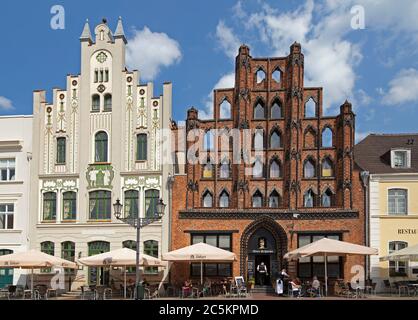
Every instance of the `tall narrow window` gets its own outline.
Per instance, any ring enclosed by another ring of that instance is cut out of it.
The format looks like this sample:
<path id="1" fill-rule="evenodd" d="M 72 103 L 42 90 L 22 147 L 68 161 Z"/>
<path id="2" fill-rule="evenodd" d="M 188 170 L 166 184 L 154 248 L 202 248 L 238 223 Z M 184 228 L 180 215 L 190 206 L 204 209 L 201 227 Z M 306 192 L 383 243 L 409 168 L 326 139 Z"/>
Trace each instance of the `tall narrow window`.
<path id="1" fill-rule="evenodd" d="M 137 137 L 137 155 L 136 160 L 139 161 L 146 161 L 147 159 L 147 135 L 145 134 L 138 134 Z"/>
<path id="2" fill-rule="evenodd" d="M 15 159 L 0 159 L 0 167 L 1 177 L 1 181 L 14 181 L 15 179 L 16 164 Z"/>
<path id="3" fill-rule="evenodd" d="M 110 94 L 106 94 L 104 97 L 104 111 L 111 111 L 112 109 L 112 95 Z"/>
<path id="4" fill-rule="evenodd" d="M 253 178 L 262 178 L 264 175 L 264 170 L 262 161 L 260 159 L 256 159 L 253 165 L 252 172 Z"/>
<path id="5" fill-rule="evenodd" d="M 280 197 L 279 193 L 275 190 L 274 190 L 270 193 L 269 200 L 269 207 L 272 208 L 278 208 L 280 205 Z"/>
<path id="6" fill-rule="evenodd" d="M 315 164 L 313 160 L 311 159 L 310 159 L 306 161 L 304 165 L 304 178 L 313 178 L 316 176 L 315 171 Z"/>
<path id="7" fill-rule="evenodd" d="M 270 178 L 279 178 L 281 177 L 281 173 L 279 161 L 277 160 L 272 160 L 270 164 Z"/>
<path id="8" fill-rule="evenodd" d="M 282 76 L 282 72 L 278 69 L 276 69 L 272 74 L 272 78 L 275 82 L 280 83 L 281 81 Z"/>
<path id="9" fill-rule="evenodd" d="M 224 208 L 228 208 L 229 206 L 229 195 L 224 189 L 221 194 L 219 200 L 219 207 Z"/>
<path id="10" fill-rule="evenodd" d="M 160 197 L 159 190 L 154 189 L 150 189 L 145 192 L 145 211 L 146 217 L 154 217 L 158 214 L 157 211 L 157 205 Z"/>
<path id="11" fill-rule="evenodd" d="M 104 75 L 104 82 L 108 82 L 109 80 L 109 70 L 106 68 L 104 72 L 105 72 Z"/>
<path id="12" fill-rule="evenodd" d="M 43 221 L 55 221 L 56 219 L 56 193 L 54 192 L 48 192 L 43 194 Z"/>
<path id="13" fill-rule="evenodd" d="M 103 73 L 103 69 L 100 69 L 99 74 L 99 82 L 103 82 L 103 77 L 104 79 Z"/>
<path id="14" fill-rule="evenodd" d="M 332 205 L 332 199 L 333 195 L 330 189 L 327 189 L 322 195 L 322 200 L 321 198 L 322 206 L 323 207 L 331 207 Z"/>
<path id="15" fill-rule="evenodd" d="M 322 138 L 321 136 L 322 143 L 322 147 L 325 148 L 329 148 L 333 147 L 333 134 L 331 129 L 327 127 L 322 131 Z"/>
<path id="16" fill-rule="evenodd" d="M 100 131 L 95 136 L 95 162 L 104 162 L 102 163 L 108 162 L 108 136 L 106 132 Z"/>
<path id="17" fill-rule="evenodd" d="M 203 141 L 203 150 L 207 151 L 211 151 L 214 150 L 215 140 L 214 134 L 211 129 L 204 134 Z"/>
<path id="18" fill-rule="evenodd" d="M 14 204 L 0 204 L 0 230 L 10 230 L 14 229 Z"/>
<path id="19" fill-rule="evenodd" d="M 223 119 L 230 119 L 231 117 L 231 105 L 227 99 L 224 99 L 220 105 L 220 118 Z"/>
<path id="20" fill-rule="evenodd" d="M 329 158 L 325 158 L 322 163 L 322 176 L 325 177 L 332 177 L 333 175 L 333 166 L 331 160 Z"/>
<path id="21" fill-rule="evenodd" d="M 258 151 L 262 151 L 264 148 L 264 134 L 262 129 L 256 129 L 254 136 L 253 145 L 254 150 Z"/>
<path id="22" fill-rule="evenodd" d="M 159 245 L 158 241 L 153 240 L 149 240 L 144 242 L 144 252 L 145 254 L 153 257 L 158 258 Z M 146 267 L 145 269 L 144 267 L 144 272 L 147 274 L 154 274 L 158 273 L 158 267 Z"/>
<path id="23" fill-rule="evenodd" d="M 252 207 L 255 208 L 261 208 L 263 205 L 263 197 L 262 193 L 258 190 L 253 194 L 252 199 Z"/>
<path id="24" fill-rule="evenodd" d="M 92 111 L 95 112 L 99 112 L 100 110 L 100 96 L 96 94 L 92 96 Z"/>
<path id="25" fill-rule="evenodd" d="M 253 119 L 256 120 L 266 119 L 265 118 L 265 110 L 264 106 L 261 101 L 258 101 L 254 107 Z"/>
<path id="26" fill-rule="evenodd" d="M 55 252 L 55 247 L 54 243 L 49 241 L 46 241 L 41 243 L 41 252 L 45 253 L 49 255 L 54 256 Z M 50 268 L 42 268 L 41 271 L 41 273 L 49 273 L 53 270 Z"/>
<path id="27" fill-rule="evenodd" d="M 94 74 L 94 83 L 97 83 L 98 81 L 98 69 L 95 69 Z"/>
<path id="28" fill-rule="evenodd" d="M 77 206 L 77 196 L 76 192 L 69 191 L 63 193 L 63 220 L 76 220 Z"/>
<path id="29" fill-rule="evenodd" d="M 316 117 L 316 104 L 313 98 L 311 98 L 306 102 L 305 107 L 305 118 L 311 118 Z"/>
<path id="30" fill-rule="evenodd" d="M 137 246 L 136 241 L 130 240 L 125 240 L 127 241 L 123 241 L 122 246 L 123 248 L 127 248 L 136 251 Z M 127 273 L 134 273 L 136 272 L 136 268 L 134 267 L 127 267 L 126 270 Z"/>
<path id="31" fill-rule="evenodd" d="M 212 194 L 208 191 L 206 191 L 203 195 L 202 204 L 203 202 L 203 207 L 208 208 L 213 207 L 213 198 Z"/>
<path id="32" fill-rule="evenodd" d="M 61 258 L 69 261 L 74 262 L 75 260 L 75 243 L 70 241 L 66 241 L 61 243 Z M 67 268 L 64 270 L 70 274 L 72 274 L 76 272 L 74 271 L 76 270 Z"/>
<path id="33" fill-rule="evenodd" d="M 230 178 L 230 164 L 228 160 L 227 159 L 223 159 L 221 162 L 219 176 L 222 179 L 226 179 Z"/>
<path id="34" fill-rule="evenodd" d="M 273 149 L 277 149 L 281 148 L 281 137 L 280 133 L 276 130 L 275 130 L 271 133 L 270 140 L 270 148 Z"/>
<path id="35" fill-rule="evenodd" d="M 66 138 L 64 137 L 60 137 L 58 138 L 57 139 L 57 154 L 56 163 L 59 164 L 65 164 L 66 162 Z"/>
<path id="36" fill-rule="evenodd" d="M 94 191 L 89 193 L 89 220 L 111 220 L 111 191 L 98 190 L 100 191 Z"/>
<path id="37" fill-rule="evenodd" d="M 139 203 L 138 204 L 139 198 L 139 192 L 136 190 L 127 190 L 129 191 L 125 191 L 124 211 L 126 219 L 127 218 L 134 218 L 138 217 Z"/>
<path id="38" fill-rule="evenodd" d="M 304 194 L 304 207 L 309 208 L 315 207 L 314 206 L 315 196 L 314 192 L 310 189 Z"/>
<path id="39" fill-rule="evenodd" d="M 275 100 L 271 108 L 271 116 L 270 114 L 271 119 L 278 119 L 282 118 L 282 110 L 280 102 L 281 101 Z"/>
<path id="40" fill-rule="evenodd" d="M 202 177 L 204 178 L 208 178 L 209 179 L 214 177 L 214 167 L 210 161 L 209 159 L 208 162 L 204 165 L 203 166 L 203 173 Z"/>
<path id="41" fill-rule="evenodd" d="M 391 215 L 406 215 L 407 213 L 407 190 L 403 189 L 390 189 L 388 192 L 388 214 Z"/>

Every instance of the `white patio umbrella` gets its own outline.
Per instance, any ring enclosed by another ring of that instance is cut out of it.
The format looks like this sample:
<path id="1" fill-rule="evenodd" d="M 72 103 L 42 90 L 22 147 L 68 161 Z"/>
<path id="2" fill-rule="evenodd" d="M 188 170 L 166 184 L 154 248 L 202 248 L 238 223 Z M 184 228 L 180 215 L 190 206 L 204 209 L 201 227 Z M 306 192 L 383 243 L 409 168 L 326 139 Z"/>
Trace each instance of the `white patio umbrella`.
<path id="1" fill-rule="evenodd" d="M 0 268 L 12 268 L 31 269 L 31 290 L 33 293 L 33 270 L 42 268 L 59 267 L 74 269 L 77 269 L 77 264 L 73 262 L 57 257 L 35 250 L 31 250 L 24 252 L 19 252 L 6 255 L 0 256 Z"/>
<path id="2" fill-rule="evenodd" d="M 205 243 L 198 243 L 193 245 L 189 246 L 176 250 L 166 253 L 162 253 L 162 259 L 166 261 L 178 262 L 183 261 L 196 262 L 200 262 L 201 270 L 201 284 L 203 284 L 203 262 L 228 262 L 236 260 L 236 255 L 229 251 L 215 247 Z"/>
<path id="3" fill-rule="evenodd" d="M 395 251 L 390 254 L 386 256 L 380 257 L 379 261 L 418 261 L 418 244 L 413 246 L 409 247 L 396 251 Z"/>
<path id="4" fill-rule="evenodd" d="M 123 248 L 91 256 L 79 259 L 76 261 L 79 263 L 86 266 L 95 267 L 105 266 L 122 267 L 124 268 L 124 295 L 126 299 L 126 267 L 131 266 L 136 266 L 136 251 L 128 248 Z M 139 264 L 140 266 L 151 267 L 164 267 L 167 265 L 165 263 L 157 258 L 145 254 L 141 254 Z"/>
<path id="5" fill-rule="evenodd" d="M 325 290 L 327 296 L 328 290 L 327 260 L 327 256 L 340 256 L 363 255 L 377 255 L 379 250 L 372 248 L 347 242 L 324 238 L 297 249 L 293 251 L 287 253 L 283 258 L 290 260 L 296 260 L 300 258 L 306 257 L 317 256 L 323 256 L 325 265 Z"/>

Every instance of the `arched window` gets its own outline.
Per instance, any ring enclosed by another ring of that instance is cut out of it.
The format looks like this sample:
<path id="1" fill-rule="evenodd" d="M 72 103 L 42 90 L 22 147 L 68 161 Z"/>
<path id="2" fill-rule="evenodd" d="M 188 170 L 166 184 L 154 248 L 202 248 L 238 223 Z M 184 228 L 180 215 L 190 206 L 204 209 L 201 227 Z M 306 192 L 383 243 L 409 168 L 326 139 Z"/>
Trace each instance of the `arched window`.
<path id="1" fill-rule="evenodd" d="M 304 178 L 313 178 L 316 176 L 315 169 L 315 162 L 311 159 L 309 159 L 305 162 L 304 167 Z"/>
<path id="2" fill-rule="evenodd" d="M 136 190 L 126 190 L 124 194 L 124 216 L 127 218 L 134 218 L 138 217 L 139 207 L 139 192 Z"/>
<path id="3" fill-rule="evenodd" d="M 111 191 L 99 190 L 95 191 L 89 193 L 89 220 L 111 220 Z"/>
<path id="4" fill-rule="evenodd" d="M 95 136 L 95 162 L 108 162 L 108 136 L 106 132 L 102 131 L 99 131 Z"/>
<path id="5" fill-rule="evenodd" d="M 272 78 L 275 82 L 280 83 L 282 78 L 282 71 L 281 73 L 280 69 L 276 69 L 272 74 Z"/>
<path id="6" fill-rule="evenodd" d="M 48 192 L 43 194 L 43 221 L 55 221 L 56 219 L 56 206 L 57 196 L 55 192 Z"/>
<path id="7" fill-rule="evenodd" d="M 49 241 L 46 241 L 41 243 L 41 252 L 54 256 L 55 254 L 55 247 L 54 243 Z"/>
<path id="8" fill-rule="evenodd" d="M 278 130 L 274 130 L 271 134 L 270 139 L 270 148 L 273 149 L 278 149 L 282 147 L 281 142 L 281 136 L 279 131 Z"/>
<path id="9" fill-rule="evenodd" d="M 265 108 L 263 103 L 260 99 L 258 102 L 257 101 L 254 107 L 253 118 L 254 119 L 256 120 L 265 119 Z"/>
<path id="10" fill-rule="evenodd" d="M 224 189 L 220 195 L 219 200 L 219 207 L 224 208 L 228 208 L 229 206 L 229 195 Z"/>
<path id="11" fill-rule="evenodd" d="M 112 109 L 112 95 L 110 94 L 105 94 L 104 97 L 104 111 L 111 111 Z"/>
<path id="12" fill-rule="evenodd" d="M 315 207 L 314 206 L 315 200 L 315 196 L 314 192 L 310 189 L 309 190 L 305 192 L 304 197 L 304 207 L 309 208 Z"/>
<path id="13" fill-rule="evenodd" d="M 157 205 L 159 201 L 160 194 L 159 190 L 154 189 L 150 189 L 145 191 L 145 213 L 146 217 L 154 217 L 158 214 L 157 211 Z"/>
<path id="14" fill-rule="evenodd" d="M 230 164 L 228 160 L 227 159 L 223 159 L 221 162 L 219 176 L 222 179 L 226 179 L 230 178 Z"/>
<path id="15" fill-rule="evenodd" d="M 321 136 L 322 145 L 320 145 L 324 148 L 329 148 L 333 147 L 333 135 L 332 130 L 328 127 L 326 127 L 322 132 L 322 138 Z"/>
<path id="16" fill-rule="evenodd" d="M 315 130 L 312 128 L 310 128 L 305 131 L 304 140 L 304 148 L 316 148 L 317 144 L 316 141 L 317 141 L 316 134 Z"/>
<path id="17" fill-rule="evenodd" d="M 260 68 L 256 73 L 256 78 L 257 84 L 259 84 L 263 81 L 265 80 L 266 75 L 263 69 Z"/>
<path id="18" fill-rule="evenodd" d="M 273 119 L 278 119 L 282 118 L 282 109 L 281 104 L 279 100 L 275 100 L 272 105 L 271 108 L 270 118 Z"/>
<path id="19" fill-rule="evenodd" d="M 262 193 L 258 190 L 253 194 L 252 199 L 252 207 L 255 208 L 259 208 L 263 207 L 263 197 Z"/>
<path id="20" fill-rule="evenodd" d="M 211 159 L 208 159 L 206 164 L 203 165 L 203 172 L 202 176 L 203 178 L 207 178 L 209 179 L 214 177 L 214 167 L 210 160 Z"/>
<path id="21" fill-rule="evenodd" d="M 325 158 L 322 163 L 322 177 L 332 177 L 333 175 L 333 166 L 332 162 L 329 158 Z"/>
<path id="22" fill-rule="evenodd" d="M 311 118 L 316 117 L 317 113 L 316 112 L 316 103 L 312 97 L 305 103 L 305 118 Z"/>
<path id="23" fill-rule="evenodd" d="M 211 129 L 204 134 L 203 145 L 203 150 L 207 151 L 211 151 L 214 150 L 214 134 Z"/>
<path id="24" fill-rule="evenodd" d="M 61 243 L 61 258 L 69 261 L 74 262 L 75 260 L 75 243 L 70 241 L 66 241 Z M 74 274 L 76 270 L 67 268 L 64 270 L 70 274 Z"/>
<path id="25" fill-rule="evenodd" d="M 330 189 L 326 189 L 326 190 L 322 195 L 321 203 L 322 201 L 322 207 L 331 207 L 333 204 L 333 200 L 332 202 L 333 195 Z"/>
<path id="26" fill-rule="evenodd" d="M 59 164 L 65 164 L 66 162 L 66 138 L 64 137 L 58 137 L 57 140 L 57 154 L 56 163 Z"/>
<path id="27" fill-rule="evenodd" d="M 92 97 L 92 111 L 95 112 L 99 112 L 100 110 L 100 96 L 98 94 L 94 94 Z"/>
<path id="28" fill-rule="evenodd" d="M 253 146 L 254 150 L 259 151 L 265 150 L 264 149 L 264 133 L 262 129 L 256 129 L 253 140 Z"/>
<path id="29" fill-rule="evenodd" d="M 231 105 L 227 99 L 225 98 L 220 105 L 220 119 L 230 119 L 231 117 Z"/>
<path id="30" fill-rule="evenodd" d="M 136 241 L 132 240 L 127 240 L 122 242 L 122 247 L 125 248 L 131 249 L 136 251 Z"/>
<path id="31" fill-rule="evenodd" d="M 202 199 L 203 207 L 208 208 L 213 207 L 213 197 L 211 193 L 212 192 L 206 191 L 204 194 Z"/>
<path id="32" fill-rule="evenodd" d="M 137 135 L 137 149 L 136 160 L 139 161 L 146 161 L 147 159 L 147 134 L 142 133 Z"/>
<path id="33" fill-rule="evenodd" d="M 274 160 L 272 160 L 270 164 L 270 175 L 269 173 L 270 178 L 279 178 L 281 177 L 281 173 L 279 161 L 276 159 Z"/>
<path id="34" fill-rule="evenodd" d="M 262 161 L 260 159 L 256 159 L 253 165 L 252 172 L 253 178 L 262 178 L 264 175 L 264 170 Z"/>
<path id="35" fill-rule="evenodd" d="M 68 191 L 63 193 L 63 220 L 76 220 L 77 210 L 77 196 L 76 192 L 70 191 Z"/>
<path id="36" fill-rule="evenodd" d="M 269 200 L 269 207 L 272 208 L 277 208 L 281 205 L 280 201 L 280 197 L 279 193 L 275 190 L 274 190 L 270 193 Z"/>

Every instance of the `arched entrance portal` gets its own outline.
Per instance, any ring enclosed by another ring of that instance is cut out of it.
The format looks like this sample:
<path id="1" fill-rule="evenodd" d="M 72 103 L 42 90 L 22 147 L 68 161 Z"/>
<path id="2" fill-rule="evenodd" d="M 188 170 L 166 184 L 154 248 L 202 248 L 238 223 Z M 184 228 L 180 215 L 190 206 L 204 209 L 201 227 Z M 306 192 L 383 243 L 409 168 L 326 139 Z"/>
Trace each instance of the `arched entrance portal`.
<path id="1" fill-rule="evenodd" d="M 287 251 L 287 235 L 281 226 L 274 220 L 268 216 L 262 216 L 247 226 L 242 235 L 241 240 L 241 255 L 240 266 L 241 274 L 245 276 L 247 280 L 253 278 L 256 280 L 256 284 L 261 284 L 262 278 L 257 270 L 257 266 L 263 262 L 267 266 L 268 276 L 265 277 L 263 284 L 268 285 L 277 277 L 280 271 L 285 266 L 285 262 L 282 258 Z"/>

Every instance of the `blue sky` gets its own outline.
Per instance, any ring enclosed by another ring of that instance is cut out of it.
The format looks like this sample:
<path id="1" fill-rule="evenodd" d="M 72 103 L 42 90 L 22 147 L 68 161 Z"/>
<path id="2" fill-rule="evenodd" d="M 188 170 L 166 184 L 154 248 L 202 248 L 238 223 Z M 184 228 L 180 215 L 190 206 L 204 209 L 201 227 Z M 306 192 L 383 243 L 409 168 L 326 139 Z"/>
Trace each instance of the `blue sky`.
<path id="1" fill-rule="evenodd" d="M 417 132 L 418 106 L 418 7 L 417 0 L 403 0 L 401 7 L 397 1 L 351 0 L 301 0 L 261 1 L 257 0 L 177 1 L 125 1 L 14 1 L 6 0 L 1 2 L 0 25 L 2 32 L 2 45 L 0 49 L 0 114 L 30 114 L 32 110 L 32 90 L 45 88 L 50 95 L 53 87 L 64 87 L 66 74 L 79 72 L 79 39 L 86 17 L 93 28 L 105 16 L 114 31 L 118 16 L 122 16 L 131 54 L 128 61 L 130 68 L 139 68 L 146 80 L 154 80 L 156 93 L 160 94 L 162 81 L 173 81 L 173 119 L 184 120 L 186 109 L 192 105 L 201 110 L 201 115 L 210 116 L 210 94 L 214 87 L 231 85 L 234 58 L 240 43 L 248 43 L 252 56 L 285 56 L 294 40 L 300 42 L 305 54 L 305 85 L 323 86 L 326 114 L 335 114 L 346 98 L 352 101 L 357 115 L 357 131 L 359 139 L 370 132 Z M 50 26 L 52 5 L 62 5 L 65 10 L 65 30 L 53 30 Z M 365 29 L 352 29 L 350 23 L 353 15 L 350 11 L 355 4 L 361 4 L 365 14 Z"/>

